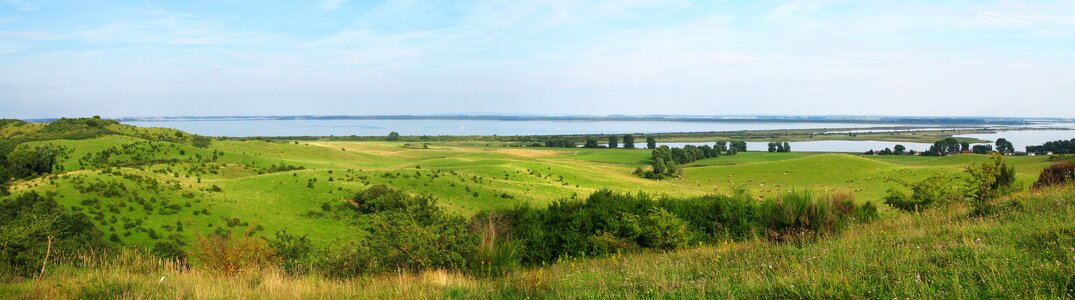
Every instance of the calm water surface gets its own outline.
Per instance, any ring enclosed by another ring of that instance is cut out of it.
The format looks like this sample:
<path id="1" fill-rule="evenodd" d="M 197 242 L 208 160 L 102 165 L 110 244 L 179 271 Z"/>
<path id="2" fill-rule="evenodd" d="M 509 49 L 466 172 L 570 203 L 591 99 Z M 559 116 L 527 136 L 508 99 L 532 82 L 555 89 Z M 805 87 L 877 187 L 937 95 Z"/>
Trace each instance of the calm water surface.
<path id="1" fill-rule="evenodd" d="M 489 120 L 237 120 L 233 121 L 154 121 L 124 122 L 132 125 L 144 127 L 168 127 L 208 136 L 250 137 L 257 136 L 380 136 L 395 131 L 403 135 L 450 135 L 454 136 L 477 135 L 544 135 L 567 134 L 612 134 L 635 133 L 687 132 L 789 129 L 890 127 L 901 126 L 897 124 L 818 123 L 737 122 L 633 121 L 511 121 Z"/>
<path id="2" fill-rule="evenodd" d="M 933 125 L 835 123 L 722 122 L 644 121 L 550 121 L 454 120 L 246 120 L 224 121 L 178 121 L 160 121 L 124 122 L 133 125 L 147 127 L 168 127 L 208 136 L 248 137 L 257 136 L 371 136 L 386 135 L 393 130 L 403 135 L 527 135 L 644 133 L 798 129 L 891 127 L 913 126 L 928 129 L 947 128 Z M 1075 123 L 1039 124 L 1021 126 L 1025 128 L 1055 127 L 1068 128 L 1064 130 L 1028 130 L 1006 131 L 993 134 L 968 134 L 960 137 L 970 137 L 993 141 L 1002 137 L 1011 141 L 1017 150 L 1023 151 L 1027 145 L 1040 145 L 1047 141 L 1075 138 Z M 877 141 L 830 141 L 790 142 L 792 151 L 813 152 L 852 152 L 859 153 L 893 147 L 897 142 Z M 921 151 L 927 150 L 931 144 L 923 143 L 900 143 L 910 150 Z M 748 149 L 752 151 L 763 151 L 767 149 L 767 142 L 748 142 Z M 700 143 L 659 143 L 673 147 L 681 147 L 688 144 L 712 146 L 713 142 Z M 948 128 L 963 128 L 968 126 L 953 126 Z"/>

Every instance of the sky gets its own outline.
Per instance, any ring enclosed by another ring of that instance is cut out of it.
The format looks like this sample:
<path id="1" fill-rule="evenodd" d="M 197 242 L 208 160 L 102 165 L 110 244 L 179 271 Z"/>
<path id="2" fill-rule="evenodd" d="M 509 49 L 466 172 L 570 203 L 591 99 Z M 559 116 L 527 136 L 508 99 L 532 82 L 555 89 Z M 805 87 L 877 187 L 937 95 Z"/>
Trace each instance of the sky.
<path id="1" fill-rule="evenodd" d="M 0 118 L 37 118 L 91 116 L 350 115 L 487 113 L 573 115 L 650 114 L 729 115 L 850 115 L 1075 117 L 1075 4 L 1070 1 L 698 1 L 667 0 L 585 1 L 530 0 L 488 1 L 120 1 L 0 0 Z"/>

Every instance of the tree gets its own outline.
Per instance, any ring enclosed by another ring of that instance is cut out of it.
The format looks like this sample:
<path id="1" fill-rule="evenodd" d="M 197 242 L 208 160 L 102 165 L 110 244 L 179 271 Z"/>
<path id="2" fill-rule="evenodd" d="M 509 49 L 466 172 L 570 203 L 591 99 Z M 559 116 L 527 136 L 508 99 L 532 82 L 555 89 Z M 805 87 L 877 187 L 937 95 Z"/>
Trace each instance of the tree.
<path id="1" fill-rule="evenodd" d="M 400 138 L 400 134 L 397 132 L 393 131 L 389 133 L 387 137 L 387 141 L 398 141 Z"/>
<path id="2" fill-rule="evenodd" d="M 655 138 L 651 137 L 647 137 L 646 141 L 647 143 L 647 148 L 650 149 L 656 149 L 657 147 Z"/>
<path id="3" fill-rule="evenodd" d="M 665 174 L 667 170 L 667 167 L 664 159 L 662 158 L 657 158 L 654 162 L 654 173 L 661 175 Z"/>
<path id="4" fill-rule="evenodd" d="M 895 150 L 892 152 L 896 155 L 903 155 L 906 150 L 906 147 L 901 144 L 898 144 L 894 146 L 893 150 Z"/>
<path id="5" fill-rule="evenodd" d="M 777 144 L 774 142 L 769 142 L 768 145 L 768 152 L 777 152 Z"/>
<path id="6" fill-rule="evenodd" d="M 1004 138 L 1000 138 L 995 141 L 996 151 L 1001 153 L 1004 154 L 1010 153 L 1014 151 L 1014 147 L 1011 142 L 1007 140 Z"/>
<path id="7" fill-rule="evenodd" d="M 623 148 L 632 149 L 634 148 L 634 135 L 628 134 L 623 134 Z"/>
<path id="8" fill-rule="evenodd" d="M 209 147 L 211 143 L 211 138 L 203 136 L 198 135 L 194 135 L 192 138 L 192 144 L 194 147 L 205 148 Z"/>
<path id="9" fill-rule="evenodd" d="M 608 148 L 617 148 L 618 146 L 618 139 L 616 135 L 610 135 L 608 138 Z"/>
<path id="10" fill-rule="evenodd" d="M 791 152 L 791 148 L 789 143 L 788 142 L 784 142 L 783 145 L 784 152 Z"/>
<path id="11" fill-rule="evenodd" d="M 586 148 L 598 148 L 599 146 L 596 139 L 594 138 L 588 138 L 587 137 L 586 142 L 583 147 Z"/>

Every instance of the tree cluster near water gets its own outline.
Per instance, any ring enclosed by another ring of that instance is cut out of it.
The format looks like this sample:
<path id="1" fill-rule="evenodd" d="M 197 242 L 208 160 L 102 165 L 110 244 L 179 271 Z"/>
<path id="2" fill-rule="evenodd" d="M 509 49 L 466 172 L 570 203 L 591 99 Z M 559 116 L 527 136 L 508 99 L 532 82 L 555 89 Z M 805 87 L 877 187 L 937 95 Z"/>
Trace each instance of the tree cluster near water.
<path id="1" fill-rule="evenodd" d="M 919 154 L 925 156 L 944 156 L 952 154 L 960 153 L 965 146 L 954 138 L 946 138 L 936 142 L 926 151 Z"/>
<path id="2" fill-rule="evenodd" d="M 683 174 L 680 165 L 687 164 L 702 159 L 719 157 L 723 152 L 729 155 L 735 155 L 737 149 L 745 149 L 745 142 L 732 142 L 735 147 L 725 151 L 725 142 L 718 142 L 712 147 L 705 145 L 701 146 L 687 145 L 682 148 L 671 148 L 663 145 L 654 149 L 651 155 L 651 170 L 644 170 L 638 167 L 633 173 L 644 178 L 659 179 L 663 179 L 667 177 L 679 177 Z M 744 148 L 738 148 L 741 143 Z"/>
<path id="3" fill-rule="evenodd" d="M 779 143 L 781 142 L 769 142 L 768 145 L 768 152 L 791 152 L 791 148 L 789 143 L 787 142 Z"/>
<path id="4" fill-rule="evenodd" d="M 1028 146 L 1026 148 L 1027 153 L 1033 153 L 1039 155 L 1044 155 L 1049 153 L 1058 154 L 1075 154 L 1075 138 L 1068 140 L 1060 140 L 1047 142 L 1042 145 Z"/>
<path id="5" fill-rule="evenodd" d="M 896 144 L 893 148 L 886 148 L 880 151 L 870 150 L 865 152 L 866 155 L 914 155 L 917 153 L 913 150 L 908 151 L 904 145 L 900 144 Z"/>

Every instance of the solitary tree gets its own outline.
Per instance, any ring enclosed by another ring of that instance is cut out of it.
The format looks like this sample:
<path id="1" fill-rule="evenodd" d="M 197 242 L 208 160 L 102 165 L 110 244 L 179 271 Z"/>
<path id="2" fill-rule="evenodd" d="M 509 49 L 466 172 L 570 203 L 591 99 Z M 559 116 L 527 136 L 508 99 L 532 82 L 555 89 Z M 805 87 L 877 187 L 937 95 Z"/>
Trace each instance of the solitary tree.
<path id="1" fill-rule="evenodd" d="M 768 152 L 777 152 L 777 144 L 774 142 L 769 142 L 768 145 Z"/>
<path id="2" fill-rule="evenodd" d="M 635 144 L 633 135 L 627 134 L 626 133 L 623 137 L 623 142 L 625 150 L 626 149 L 635 149 Z"/>
<path id="3" fill-rule="evenodd" d="M 400 134 L 397 132 L 393 131 L 388 134 L 387 139 L 389 141 L 398 141 L 400 137 Z"/>
<path id="4" fill-rule="evenodd" d="M 1010 153 L 1015 150 L 1012 144 L 1012 143 L 1004 138 L 1000 138 L 995 141 L 996 150 L 997 152 L 1004 153 Z"/>
<path id="5" fill-rule="evenodd" d="M 647 148 L 650 149 L 656 149 L 657 147 L 655 138 L 651 137 L 647 137 L 646 141 L 647 143 Z"/>
<path id="6" fill-rule="evenodd" d="M 896 155 L 903 155 L 906 149 L 906 147 L 901 144 L 898 144 L 894 146 L 894 152 L 892 152 Z"/>
<path id="7" fill-rule="evenodd" d="M 618 146 L 618 139 L 616 135 L 610 135 L 608 138 L 608 147 L 611 148 L 617 148 Z"/>
<path id="8" fill-rule="evenodd" d="M 791 148 L 789 143 L 788 142 L 784 142 L 783 144 L 783 148 L 784 152 L 791 152 Z"/>

